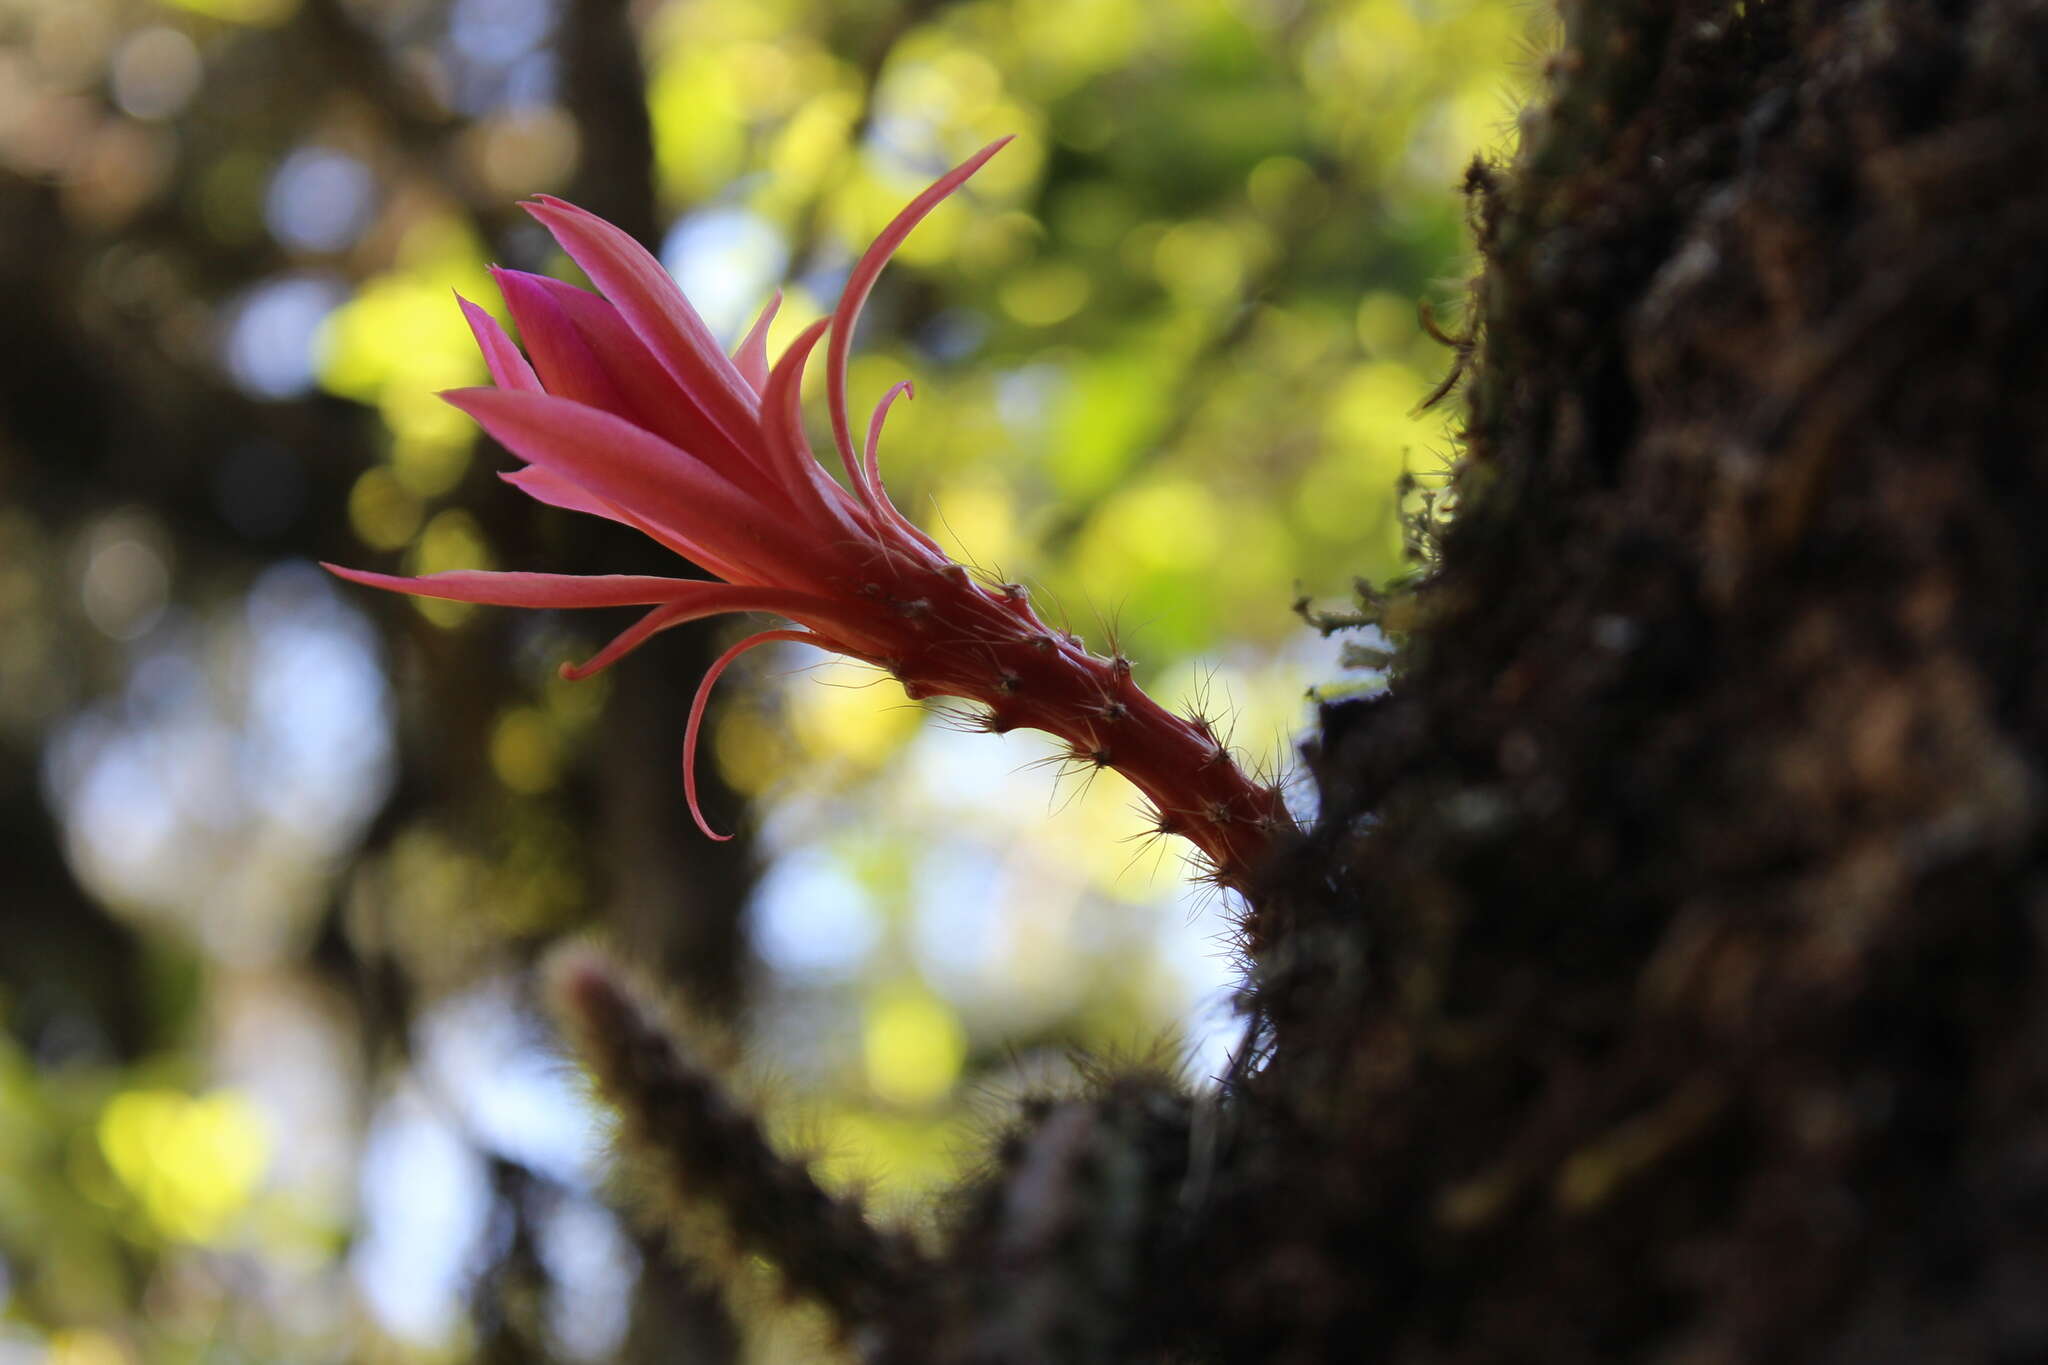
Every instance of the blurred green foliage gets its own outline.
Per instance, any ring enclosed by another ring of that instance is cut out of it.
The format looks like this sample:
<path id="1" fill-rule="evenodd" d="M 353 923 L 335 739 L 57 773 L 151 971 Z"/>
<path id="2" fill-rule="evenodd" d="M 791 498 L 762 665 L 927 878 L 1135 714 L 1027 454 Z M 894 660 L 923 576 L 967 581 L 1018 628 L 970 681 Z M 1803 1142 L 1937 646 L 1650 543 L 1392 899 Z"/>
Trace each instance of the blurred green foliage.
<path id="1" fill-rule="evenodd" d="M 6 1003 L 18 1042 L 0 1036 L 0 1360 L 455 1359 L 480 1346 L 489 1324 L 391 1310 L 379 1273 L 465 1296 L 503 1229 L 475 1210 L 423 1224 L 460 1244 L 378 1271 L 380 1208 L 485 1181 L 474 1152 L 436 1168 L 436 1141 L 510 1160 L 512 1132 L 554 1132 L 574 1087 L 492 1096 L 434 1069 L 487 1054 L 479 1009 L 531 945 L 597 919 L 582 794 L 611 716 L 609 679 L 563 685 L 552 669 L 597 635 L 582 621 L 508 626 L 485 610 L 418 601 L 376 618 L 407 764 L 410 807 L 373 825 L 393 715 L 369 683 L 347 695 L 359 772 L 320 790 L 299 826 L 263 773 L 261 639 L 279 621 L 328 620 L 344 642 L 361 621 L 299 586 L 282 616 L 262 616 L 261 563 L 322 553 L 377 566 L 547 568 L 548 524 L 506 520 L 469 424 L 432 395 L 483 377 L 451 291 L 493 305 L 487 262 L 575 272 L 510 210 L 514 197 L 572 186 L 608 129 L 564 102 L 556 46 L 587 6 L 535 0 L 0 0 L 0 201 L 45 206 L 91 250 L 71 262 L 82 326 L 162 356 L 164 391 L 231 380 L 254 410 L 359 414 L 368 457 L 303 477 L 340 479 L 330 527 L 300 528 L 229 565 L 194 547 L 182 491 L 106 486 L 41 506 L 27 428 L 0 426 L 0 492 L 30 513 L 0 524 L 0 667 L 10 757 L 38 766 L 70 868 L 91 902 L 183 988 L 149 1000 L 142 1046 L 63 1048 L 23 1027 L 32 991 Z M 1277 766 L 1309 685 L 1331 666 L 1287 610 L 1291 598 L 1401 571 L 1397 480 L 1447 458 L 1449 412 L 1414 413 L 1450 359 L 1415 323 L 1418 303 L 1456 301 L 1466 266 L 1459 173 L 1509 134 L 1536 14 L 1510 0 L 667 0 L 634 6 L 652 132 L 653 182 L 679 274 L 752 289 L 715 322 L 732 333 L 779 286 L 778 345 L 829 307 L 851 256 L 935 172 L 1000 134 L 1017 140 L 909 240 L 870 308 L 852 371 L 856 403 L 912 377 L 882 446 L 895 498 L 964 560 L 1028 582 L 1098 647 L 1113 632 L 1151 687 L 1236 718 L 1238 741 Z M 911 1206 L 967 1160 L 978 1109 L 1074 1048 L 1141 1049 L 1176 1023 L 1218 1032 L 1194 1007 L 1228 972 L 1116 777 L 1056 783 L 1027 744 L 961 737 L 848 665 L 785 657 L 729 690 L 708 758 L 760 810 L 765 877 L 752 923 L 765 978 L 743 1031 L 829 1173 Z M 337 945 L 396 980 L 411 1044 L 393 1045 L 375 993 L 344 1000 L 316 963 Z M 216 732 L 242 736 L 228 761 L 164 719 L 165 659 Z M 234 522 L 242 447 L 218 445 L 192 477 Z M 446 676 L 476 639 L 509 639 L 501 692 Z M 588 1322 L 551 1327 L 550 1351 L 598 1359 L 632 1347 Z M 185 784 L 148 811 L 93 794 L 174 771 Z M 617 1231 L 579 1244 L 601 1281 L 632 1278 Z M 294 467 L 269 444 L 250 478 Z M 754 1354 L 801 1350 L 764 1327 Z M 581 1167 L 559 1207 L 590 1203 Z M 586 1291 L 557 1264 L 557 1300 Z"/>

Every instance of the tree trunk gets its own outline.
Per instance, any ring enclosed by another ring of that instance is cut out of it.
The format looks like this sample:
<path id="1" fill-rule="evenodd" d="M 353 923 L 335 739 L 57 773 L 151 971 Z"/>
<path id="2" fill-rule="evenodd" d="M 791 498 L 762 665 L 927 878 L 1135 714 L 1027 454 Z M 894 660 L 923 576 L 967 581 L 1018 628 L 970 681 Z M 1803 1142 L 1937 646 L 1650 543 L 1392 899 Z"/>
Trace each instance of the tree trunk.
<path id="1" fill-rule="evenodd" d="M 2035 0 L 1865 0 L 1861 3 L 1613 0 L 1567 6 L 1564 41 L 1512 167 L 1475 167 L 1469 186 L 1484 257 L 1466 380 L 1468 447 L 1434 572 L 1387 617 L 1410 630 L 1388 694 L 1328 708 L 1315 764 L 1325 804 L 1317 830 L 1277 875 L 1255 980 L 1271 1058 L 1248 1082 L 1200 1273 L 1225 1355 L 1260 1360 L 2014 1361 L 2048 1359 L 2048 905 L 2042 822 L 2048 703 L 2048 7 Z"/>

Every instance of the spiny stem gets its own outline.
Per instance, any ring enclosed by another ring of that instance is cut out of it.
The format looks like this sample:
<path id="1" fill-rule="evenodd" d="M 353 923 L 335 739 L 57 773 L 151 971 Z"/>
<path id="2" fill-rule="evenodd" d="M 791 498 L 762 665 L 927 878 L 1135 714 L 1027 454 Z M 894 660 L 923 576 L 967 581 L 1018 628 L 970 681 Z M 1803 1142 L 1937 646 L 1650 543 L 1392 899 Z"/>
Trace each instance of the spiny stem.
<path id="1" fill-rule="evenodd" d="M 1197 846 L 1217 883 L 1249 895 L 1256 870 L 1280 834 L 1291 826 L 1280 792 L 1245 775 L 1206 721 L 1176 715 L 1138 688 L 1128 658 L 1094 656 L 1072 634 L 1052 629 L 1039 618 L 1021 586 L 985 586 L 961 571 L 944 572 L 907 564 L 882 567 L 855 592 L 883 603 L 908 625 L 910 647 L 877 662 L 894 672 L 913 699 L 943 696 L 966 698 L 987 708 L 982 727 L 999 734 L 1018 728 L 1038 728 L 1062 740 L 1074 761 L 1122 772 L 1150 801 L 1162 831 L 1179 834 Z"/>
<path id="2" fill-rule="evenodd" d="M 551 971 L 554 994 L 586 1064 L 622 1119 L 622 1136 L 635 1154 L 653 1164 L 657 1183 L 678 1211 L 708 1211 L 722 1222 L 737 1250 L 769 1260 L 792 1290 L 816 1300 L 849 1329 L 890 1310 L 929 1273 L 924 1259 L 905 1236 L 873 1227 L 858 1201 L 826 1192 L 805 1164 L 777 1152 L 753 1115 L 733 1099 L 715 1071 L 692 1058 L 671 1031 L 619 980 L 616 968 L 595 951 L 579 949 L 560 956 Z"/>

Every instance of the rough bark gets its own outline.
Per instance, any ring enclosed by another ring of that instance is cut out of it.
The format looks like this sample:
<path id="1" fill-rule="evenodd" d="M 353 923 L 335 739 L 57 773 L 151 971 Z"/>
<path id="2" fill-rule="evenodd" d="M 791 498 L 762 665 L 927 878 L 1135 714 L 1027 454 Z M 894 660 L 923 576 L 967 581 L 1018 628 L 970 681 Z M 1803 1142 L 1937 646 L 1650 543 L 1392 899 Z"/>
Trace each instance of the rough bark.
<path id="1" fill-rule="evenodd" d="M 1271 1058 L 1247 1083 L 1191 1299 L 1215 1307 L 1190 1336 L 1242 1360 L 2019 1361 L 2048 1357 L 2048 1020 L 2042 780 L 2048 757 L 2048 582 L 2040 540 L 2048 513 L 2048 6 L 2024 0 L 1657 4 L 1612 0 L 1566 7 L 1565 40 L 1514 165 L 1475 168 L 1469 185 L 1484 259 L 1466 385 L 1468 445 L 1436 571 L 1403 607 L 1412 632 L 1390 693 L 1328 709 L 1315 764 L 1325 803 L 1318 828 L 1277 875 L 1256 982 Z"/>

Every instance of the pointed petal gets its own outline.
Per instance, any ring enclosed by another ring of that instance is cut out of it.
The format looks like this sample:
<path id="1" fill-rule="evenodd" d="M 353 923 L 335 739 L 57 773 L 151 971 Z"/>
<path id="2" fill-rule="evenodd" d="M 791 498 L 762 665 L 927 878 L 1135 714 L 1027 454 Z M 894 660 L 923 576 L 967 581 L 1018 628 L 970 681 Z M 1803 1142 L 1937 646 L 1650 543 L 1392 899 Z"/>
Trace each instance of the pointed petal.
<path id="1" fill-rule="evenodd" d="M 847 357 L 858 315 L 875 282 L 892 255 L 915 226 L 1012 139 L 1006 137 L 989 144 L 915 197 L 887 226 L 855 266 L 833 314 L 831 337 L 827 354 L 827 396 L 835 440 L 847 473 L 871 505 L 879 495 L 866 482 L 853 450 L 846 394 Z"/>
<path id="2" fill-rule="evenodd" d="M 504 389 L 537 392 L 542 387 L 532 368 L 498 322 L 486 310 L 457 294 L 456 298 L 468 322 L 494 383 Z"/>
<path id="3" fill-rule="evenodd" d="M 794 630 L 769 630 L 750 636 L 727 649 L 707 670 L 694 697 L 688 719 L 684 743 L 683 764 L 686 798 L 691 815 L 701 832 L 713 840 L 722 842 L 731 838 L 711 830 L 698 802 L 694 760 L 697 742 L 706 705 L 712 689 L 723 672 L 740 656 L 763 644 L 778 641 L 824 644 L 819 638 L 807 632 Z"/>
<path id="4" fill-rule="evenodd" d="M 796 586 L 821 581 L 819 548 L 803 544 L 783 515 L 761 504 L 702 461 L 622 418 L 560 397 L 485 389 L 463 389 L 444 393 L 443 398 L 467 413 L 517 455 L 576 485 L 635 522 L 671 533 L 681 541 L 674 548 L 732 582 Z"/>
<path id="5" fill-rule="evenodd" d="M 788 501 L 768 473 L 759 447 L 757 418 L 749 428 L 750 445 L 742 447 L 711 419 L 700 402 L 658 361 L 614 306 L 590 292 L 545 277 L 527 276 L 534 286 L 548 295 L 579 332 L 620 393 L 622 406 L 611 409 L 713 466 L 770 506 Z"/>
<path id="6" fill-rule="evenodd" d="M 627 400 L 636 422 L 682 446 L 710 457 L 714 451 L 736 451 L 740 448 L 705 415 L 682 384 L 671 374 L 610 302 L 588 291 L 544 276 L 529 276 L 533 288 L 546 294 L 577 330 Z M 689 420 L 680 426 L 663 420 L 674 414 L 685 414 Z"/>
<path id="7" fill-rule="evenodd" d="M 718 615 L 746 612 L 768 612 L 802 621 L 813 619 L 831 621 L 837 613 L 837 604 L 811 595 L 773 588 L 741 587 L 721 583 L 700 585 L 704 590 L 654 608 L 585 662 L 561 668 L 562 677 L 576 681 L 606 669 L 660 631 L 682 624 Z"/>
<path id="8" fill-rule="evenodd" d="M 592 494 L 578 484 L 548 469 L 535 465 L 530 465 L 517 470 L 499 472 L 498 477 L 543 504 L 599 517 L 646 532 L 644 521 L 629 515 L 613 504 Z M 660 528 L 649 532 L 666 544 L 677 545 L 681 538 L 677 533 Z"/>
<path id="9" fill-rule="evenodd" d="M 870 484 L 879 496 L 879 509 L 890 524 L 920 546 L 942 559 L 948 558 L 938 543 L 908 519 L 896 506 L 888 494 L 879 469 L 878 454 L 879 440 L 887 414 L 897 398 L 915 399 L 913 382 L 905 379 L 893 386 L 878 403 L 871 417 L 865 445 L 863 467 Z"/>
<path id="10" fill-rule="evenodd" d="M 551 196 L 540 196 L 524 205 L 594 282 L 655 357 L 695 399 L 734 442 L 744 448 L 753 426 L 752 395 L 743 378 L 722 352 L 708 328 L 660 262 L 628 234 L 603 219 Z"/>
<path id="11" fill-rule="evenodd" d="M 899 396 L 912 401 L 915 397 L 914 382 L 904 379 L 888 390 L 872 412 L 866 439 L 863 464 L 869 481 L 879 489 L 882 485 L 878 461 L 879 440 L 888 411 Z"/>
<path id="12" fill-rule="evenodd" d="M 546 505 L 600 517 L 642 532 L 686 557 L 694 557 L 682 533 L 644 516 L 639 516 L 589 492 L 580 485 L 551 470 L 534 464 L 517 470 L 499 472 L 499 478 Z"/>
<path id="13" fill-rule="evenodd" d="M 692 559 L 713 572 L 728 572 L 718 561 L 708 559 L 679 531 L 632 512 L 591 493 L 580 485 L 552 470 L 535 465 L 516 470 L 500 472 L 498 477 L 544 504 L 600 517 L 643 533 L 685 558 Z M 745 578 L 736 568 L 728 575 Z"/>
<path id="14" fill-rule="evenodd" d="M 710 590 L 734 591 L 728 585 L 655 576 L 601 575 L 594 576 L 461 570 L 413 577 L 382 574 L 325 563 L 321 566 L 339 577 L 362 585 L 417 596 L 481 604 L 547 608 L 603 607 L 701 602 L 710 598 Z"/>
<path id="15" fill-rule="evenodd" d="M 657 607 L 644 615 L 630 627 L 616 636 L 595 654 L 579 664 L 563 663 L 558 671 L 564 680 L 579 681 L 602 671 L 637 648 L 655 634 L 670 627 L 717 613 L 693 612 L 693 603 L 675 603 Z"/>
<path id="16" fill-rule="evenodd" d="M 539 466 L 529 466 L 518 470 L 499 472 L 499 478 L 546 505 L 598 516 L 623 524 L 630 524 L 615 506 L 592 495 L 575 483 Z"/>
<path id="17" fill-rule="evenodd" d="M 828 326 L 822 319 L 805 330 L 788 347 L 769 376 L 763 396 L 762 431 L 773 474 L 780 486 L 800 494 L 800 501 L 812 511 L 820 533 L 847 544 L 873 539 L 873 534 L 856 526 L 852 502 L 812 456 L 803 432 L 800 402 L 801 382 L 807 359 Z"/>
<path id="18" fill-rule="evenodd" d="M 491 272 L 518 327 L 527 352 L 546 392 L 631 418 L 627 400 L 582 333 L 535 275 L 503 269 Z"/>
<path id="19" fill-rule="evenodd" d="M 733 361 L 742 376 L 758 395 L 764 390 L 770 369 L 767 353 L 767 338 L 769 329 L 783 302 L 783 294 L 779 289 L 768 302 L 748 332 L 735 349 L 732 356 Z"/>

